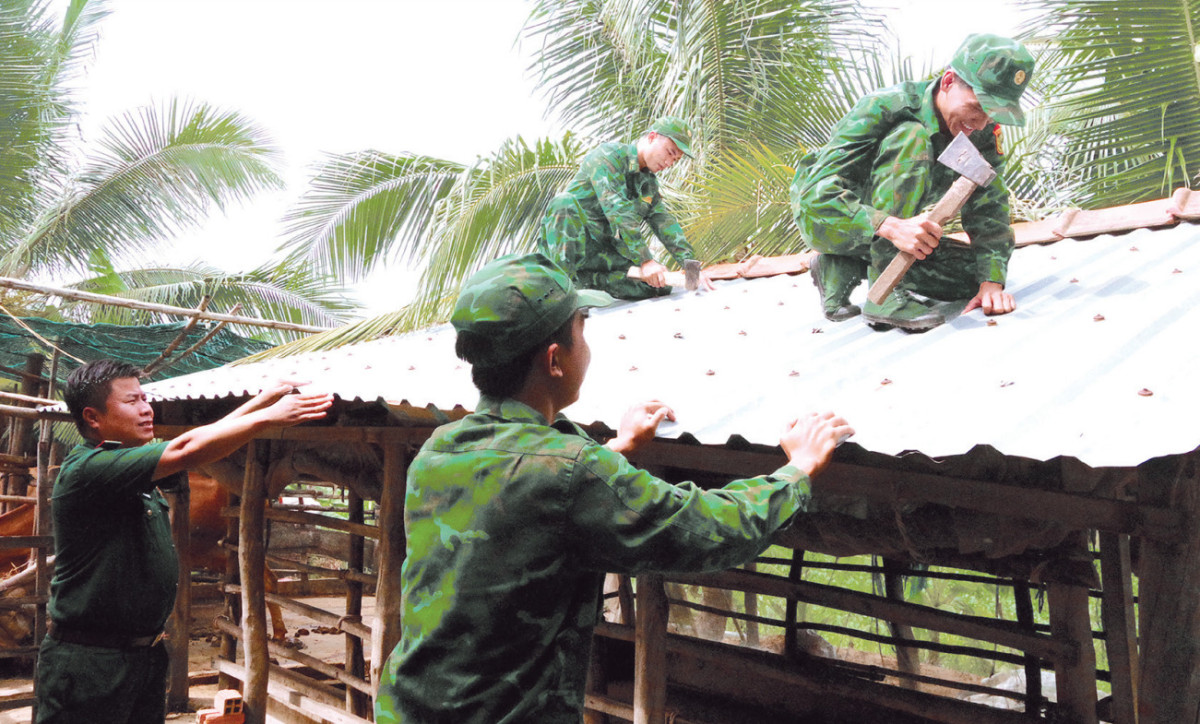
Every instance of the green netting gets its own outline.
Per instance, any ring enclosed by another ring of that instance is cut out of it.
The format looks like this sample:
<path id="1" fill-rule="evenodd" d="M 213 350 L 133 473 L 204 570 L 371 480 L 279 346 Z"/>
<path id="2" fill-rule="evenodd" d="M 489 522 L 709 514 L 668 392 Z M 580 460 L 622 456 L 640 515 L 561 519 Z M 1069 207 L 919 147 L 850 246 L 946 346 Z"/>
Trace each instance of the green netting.
<path id="1" fill-rule="evenodd" d="M 132 326 L 54 322 L 38 318 L 23 318 L 19 322 L 9 317 L 0 317 L 0 376 L 12 379 L 20 379 L 14 372 L 24 368 L 28 355 L 39 352 L 49 360 L 54 350 L 40 339 L 38 335 L 64 352 L 87 362 L 102 358 L 118 359 L 142 367 L 153 362 L 184 329 L 186 322 Z M 207 323 L 202 321 L 196 325 L 170 355 L 165 367 L 161 367 L 148 379 L 159 380 L 214 368 L 270 348 L 271 344 L 242 337 L 226 329 L 222 329 L 199 349 L 177 362 L 172 361 L 208 334 L 215 322 Z M 80 364 L 65 355 L 60 357 L 58 379 L 63 379 Z"/>

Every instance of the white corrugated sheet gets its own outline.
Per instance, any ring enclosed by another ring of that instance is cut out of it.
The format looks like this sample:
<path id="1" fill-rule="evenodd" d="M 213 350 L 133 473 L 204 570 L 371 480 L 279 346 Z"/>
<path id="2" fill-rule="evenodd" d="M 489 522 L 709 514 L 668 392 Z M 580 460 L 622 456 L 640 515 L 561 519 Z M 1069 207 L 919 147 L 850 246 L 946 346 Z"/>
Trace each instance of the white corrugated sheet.
<path id="1" fill-rule="evenodd" d="M 856 427 L 855 443 L 886 455 L 911 450 L 938 457 L 964 454 L 977 445 L 988 445 L 1005 454 L 1042 460 L 1069 455 L 1093 466 L 1133 466 L 1155 456 L 1188 452 L 1200 445 L 1200 428 L 1190 421 L 1200 407 L 1200 386 L 1193 377 L 1200 361 L 1200 224 L 1173 228 L 1018 249 L 1010 265 L 1010 286 L 1020 306 L 1015 313 L 990 319 L 977 310 L 924 334 L 872 331 L 859 318 L 838 324 L 824 320 L 809 275 L 723 282 L 710 294 L 677 292 L 670 297 L 594 311 L 586 329 L 594 358 L 580 400 L 566 412 L 579 422 L 602 421 L 614 429 L 627 405 L 644 398 L 662 399 L 674 407 L 679 421 L 661 428 L 664 438 L 690 434 L 704 444 L 723 444 L 732 436 L 772 446 L 787 420 L 810 411 L 835 410 Z M 220 397 L 258 391 L 264 383 L 283 377 L 304 379 L 345 399 L 376 400 L 449 410 L 476 402 L 468 367 L 453 355 L 453 330 L 443 327 L 330 352 L 218 369 L 147 386 L 156 399 Z M 865 298 L 865 283 L 854 298 Z"/>

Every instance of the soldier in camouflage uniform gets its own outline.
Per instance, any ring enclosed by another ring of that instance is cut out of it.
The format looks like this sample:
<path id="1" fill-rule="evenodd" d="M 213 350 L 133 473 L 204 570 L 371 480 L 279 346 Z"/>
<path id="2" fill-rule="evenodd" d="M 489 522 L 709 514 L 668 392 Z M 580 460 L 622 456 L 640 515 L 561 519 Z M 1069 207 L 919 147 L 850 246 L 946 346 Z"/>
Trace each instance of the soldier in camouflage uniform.
<path id="1" fill-rule="evenodd" d="M 656 427 L 674 413 L 659 401 L 636 406 L 624 415 L 617 437 L 602 446 L 558 412 L 577 399 L 591 356 L 583 331 L 586 308 L 613 302 L 605 292 L 576 289 L 567 275 L 542 254 L 504 257 L 488 264 L 466 283 L 453 314 L 458 355 L 472 364 L 472 376 L 482 395 L 474 414 L 436 430 L 410 465 L 405 503 L 407 555 L 403 565 L 402 639 L 383 668 L 376 703 L 376 723 L 579 724 L 592 635 L 601 612 L 601 587 L 606 572 L 721 570 L 748 562 L 768 546 L 772 534 L 810 503 L 810 478 L 825 467 L 837 443 L 854 432 L 843 419 L 826 412 L 794 422 L 780 441 L 790 461 L 771 474 L 732 482 L 719 490 L 705 492 L 692 483 L 670 484 L 632 466 L 623 455 L 655 437 Z"/>
<path id="2" fill-rule="evenodd" d="M 539 250 L 560 265 L 581 286 L 605 291 L 620 299 L 638 300 L 670 294 L 664 279 L 665 267 L 653 259 L 640 229 L 644 220 L 679 265 L 696 257 L 677 220 L 663 204 L 656 174 L 670 167 L 684 155 L 692 157 L 690 128 L 684 121 L 667 116 L 659 120 L 635 144 L 605 143 L 588 153 L 566 191 L 552 198 L 543 221 Z M 626 277 L 631 266 L 639 266 L 644 281 Z M 711 288 L 706 276 L 701 285 Z"/>
<path id="3" fill-rule="evenodd" d="M 1019 100 L 1032 75 L 1035 60 L 1019 42 L 993 35 L 970 35 L 956 53 L 947 71 L 933 81 L 904 83 L 867 95 L 834 127 L 829 143 L 802 158 L 790 188 L 794 217 L 806 241 L 820 253 L 810 269 L 821 296 L 826 317 L 837 322 L 857 315 L 861 309 L 849 302 L 851 293 L 867 275 L 873 282 L 900 249 L 918 259 L 891 297 L 880 306 L 867 301 L 863 316 L 875 326 L 924 330 L 941 324 L 945 319 L 909 291 L 940 300 L 969 300 L 966 312 L 978 306 L 988 314 L 1004 314 L 1016 309 L 1012 296 L 1004 291 L 1008 262 L 1014 246 L 998 125 L 1024 125 Z M 976 190 L 962 210 L 962 225 L 972 241 L 969 249 L 938 244 L 942 229 L 922 212 L 936 202 L 950 187 L 957 175 L 935 159 L 959 132 L 966 133 L 999 175 L 991 185 Z"/>

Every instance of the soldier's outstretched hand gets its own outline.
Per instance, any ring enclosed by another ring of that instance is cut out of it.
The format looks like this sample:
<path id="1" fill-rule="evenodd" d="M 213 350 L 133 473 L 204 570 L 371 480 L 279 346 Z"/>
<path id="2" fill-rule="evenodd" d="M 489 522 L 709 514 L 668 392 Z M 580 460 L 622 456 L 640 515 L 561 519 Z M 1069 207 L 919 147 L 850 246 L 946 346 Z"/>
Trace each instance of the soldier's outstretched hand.
<path id="1" fill-rule="evenodd" d="M 265 409 L 262 413 L 274 427 L 287 427 L 308 421 L 324 418 L 333 400 L 333 395 L 328 393 L 298 393 L 282 395 L 276 402 Z"/>
<path id="2" fill-rule="evenodd" d="M 787 427 L 779 442 L 787 455 L 790 463 L 806 473 L 810 478 L 820 474 L 831 460 L 834 449 L 844 440 L 854 434 L 854 430 L 845 419 L 830 412 L 810 414 L 792 421 Z"/>
<path id="3" fill-rule="evenodd" d="M 664 419 L 675 420 L 674 411 L 666 404 L 657 400 L 651 400 L 631 407 L 625 412 L 619 424 L 618 435 L 606 443 L 608 447 L 623 454 L 634 451 L 646 443 L 654 439 L 658 426 Z"/>

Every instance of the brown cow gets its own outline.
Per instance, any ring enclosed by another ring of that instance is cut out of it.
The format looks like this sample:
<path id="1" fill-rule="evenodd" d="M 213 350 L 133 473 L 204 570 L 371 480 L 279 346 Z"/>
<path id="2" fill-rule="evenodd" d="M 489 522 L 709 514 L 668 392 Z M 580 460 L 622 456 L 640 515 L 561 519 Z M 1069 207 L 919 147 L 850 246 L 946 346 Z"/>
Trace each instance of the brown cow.
<path id="1" fill-rule="evenodd" d="M 32 504 L 24 503 L 0 516 L 0 537 L 8 537 L 29 536 L 33 535 L 35 524 L 35 508 Z M 14 548 L 12 549 L 0 549 L 0 578 L 4 578 L 18 568 L 23 566 L 30 556 L 32 550 L 28 548 Z"/>

